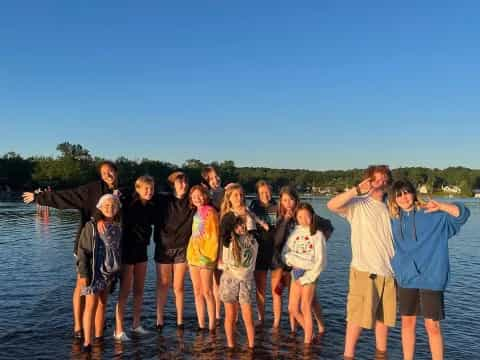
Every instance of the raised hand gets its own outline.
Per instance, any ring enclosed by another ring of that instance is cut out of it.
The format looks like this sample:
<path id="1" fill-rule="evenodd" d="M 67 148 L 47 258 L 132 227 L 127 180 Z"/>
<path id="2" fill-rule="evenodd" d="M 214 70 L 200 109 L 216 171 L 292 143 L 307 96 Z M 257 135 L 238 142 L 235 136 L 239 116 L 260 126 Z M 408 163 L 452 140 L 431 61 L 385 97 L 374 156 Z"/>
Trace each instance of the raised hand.
<path id="1" fill-rule="evenodd" d="M 33 192 L 25 192 L 22 194 L 23 202 L 27 204 L 28 204 L 33 202 L 35 197 L 35 196 Z"/>
<path id="2" fill-rule="evenodd" d="M 294 217 L 294 213 L 292 209 L 287 209 L 284 216 L 286 219 L 290 219 L 290 218 Z"/>
<path id="3" fill-rule="evenodd" d="M 365 194 L 370 193 L 373 188 L 371 183 L 371 179 L 369 177 L 358 184 L 358 188 L 360 189 L 361 194 Z"/>
<path id="4" fill-rule="evenodd" d="M 438 202 L 434 200 L 430 199 L 427 203 L 422 206 L 425 210 L 425 213 L 430 213 L 434 212 L 442 210 L 441 209 L 441 203 Z"/>

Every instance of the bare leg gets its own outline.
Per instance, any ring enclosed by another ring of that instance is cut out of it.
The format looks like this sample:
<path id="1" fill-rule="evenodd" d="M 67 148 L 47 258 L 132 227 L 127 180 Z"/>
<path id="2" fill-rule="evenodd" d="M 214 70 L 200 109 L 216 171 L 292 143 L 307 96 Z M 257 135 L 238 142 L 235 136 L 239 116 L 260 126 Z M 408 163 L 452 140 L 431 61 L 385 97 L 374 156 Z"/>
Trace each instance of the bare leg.
<path id="1" fill-rule="evenodd" d="M 267 271 L 255 271 L 254 273 L 256 288 L 257 311 L 259 323 L 263 325 L 265 318 L 265 297 L 266 287 L 267 275 Z"/>
<path id="2" fill-rule="evenodd" d="M 173 265 L 173 288 L 175 296 L 175 300 L 177 313 L 177 325 L 183 324 L 184 300 L 184 288 L 185 276 L 187 269 L 187 263 L 178 263 Z"/>
<path id="3" fill-rule="evenodd" d="M 288 305 L 289 315 L 295 319 L 300 325 L 300 326 L 304 327 L 304 321 L 303 316 L 300 310 L 301 296 L 302 292 L 301 291 L 301 285 L 297 282 L 293 282 L 290 287 L 289 296 L 289 301 Z"/>
<path id="4" fill-rule="evenodd" d="M 288 293 L 291 285 L 291 274 L 288 272 L 284 272 L 283 275 L 283 281 L 284 285 L 288 290 L 287 294 Z M 289 315 L 289 319 L 291 332 L 296 332 L 296 320 L 294 316 L 290 314 Z"/>
<path id="5" fill-rule="evenodd" d="M 209 322 L 209 329 L 214 330 L 216 326 L 215 317 L 215 300 L 213 294 L 213 271 L 208 269 L 201 269 L 200 272 L 201 280 L 202 302 L 204 298 L 207 305 L 207 309 Z"/>
<path id="6" fill-rule="evenodd" d="M 82 331 L 83 326 L 82 325 L 82 318 L 84 310 L 85 303 L 84 302 L 84 298 L 81 294 L 81 290 L 86 284 L 85 278 L 82 280 L 78 273 L 75 287 L 72 298 L 73 317 L 74 321 L 74 332 Z"/>
<path id="7" fill-rule="evenodd" d="M 164 264 L 156 263 L 157 276 L 157 280 L 156 297 L 157 301 L 156 305 L 156 324 L 163 326 L 164 324 L 164 308 L 167 301 L 168 290 L 170 286 L 172 279 L 172 271 L 173 267 L 172 264 Z"/>
<path id="8" fill-rule="evenodd" d="M 325 325 L 324 321 L 322 308 L 317 296 L 315 295 L 314 294 L 313 304 L 314 305 L 312 305 L 314 318 L 317 324 L 318 330 L 319 335 L 322 335 L 325 331 Z"/>
<path id="9" fill-rule="evenodd" d="M 302 317 L 304 322 L 303 326 L 304 330 L 304 344 L 310 344 L 312 340 L 313 336 L 313 328 L 312 305 L 315 288 L 315 284 L 306 285 L 300 286 L 301 290 L 301 307 Z M 292 283 L 292 287 L 294 286 Z"/>
<path id="10" fill-rule="evenodd" d="M 97 307 L 98 300 L 98 296 L 94 295 L 86 295 L 85 298 L 85 310 L 83 315 L 84 333 L 84 346 L 91 345 L 92 341 L 92 336 L 93 332 L 95 315 Z"/>
<path id="11" fill-rule="evenodd" d="M 224 303 L 225 311 L 225 319 L 224 323 L 226 339 L 227 339 L 227 345 L 230 349 L 235 347 L 234 332 L 235 323 L 237 316 L 237 307 L 238 303 Z"/>
<path id="12" fill-rule="evenodd" d="M 359 325 L 354 324 L 350 322 L 347 322 L 345 341 L 345 345 L 344 356 L 350 358 L 354 358 L 355 354 L 355 352 L 356 344 L 360 336 L 362 329 Z"/>
<path id="13" fill-rule="evenodd" d="M 98 302 L 96 311 L 95 316 L 95 337 L 103 337 L 104 331 L 105 318 L 108 296 L 110 288 L 107 288 L 100 293 L 98 297 Z"/>
<path id="14" fill-rule="evenodd" d="M 416 337 L 416 316 L 402 316 L 401 319 L 402 325 L 401 332 L 402 340 L 403 356 L 404 360 L 414 360 Z"/>
<path id="15" fill-rule="evenodd" d="M 388 328 L 383 322 L 377 321 L 376 321 L 375 330 L 376 346 L 376 350 L 381 352 L 383 353 L 387 351 Z"/>
<path id="16" fill-rule="evenodd" d="M 427 332 L 429 340 L 430 349 L 432 354 L 432 360 L 438 360 L 443 359 L 444 353 L 443 355 L 444 349 L 443 337 L 441 329 L 440 321 L 435 321 L 431 319 L 425 319 L 425 325 Z"/>
<path id="17" fill-rule="evenodd" d="M 255 331 L 253 317 L 253 313 L 251 304 L 250 304 L 244 303 L 246 304 L 240 304 L 241 310 L 242 315 L 246 329 L 247 335 L 248 345 L 249 349 L 254 347 L 255 337 Z"/>
<path id="18" fill-rule="evenodd" d="M 274 317 L 273 326 L 275 328 L 279 328 L 280 324 L 282 308 L 282 293 L 278 290 L 280 290 L 282 286 L 281 281 L 283 274 L 283 269 L 276 269 L 271 272 L 271 285 L 272 293 L 273 313 Z"/>
<path id="19" fill-rule="evenodd" d="M 145 280 L 147 268 L 147 262 L 142 262 L 134 265 L 134 270 L 133 293 L 133 321 L 132 326 L 134 329 L 141 325 L 141 316 L 143 301 Z"/>
<path id="20" fill-rule="evenodd" d="M 215 314 L 216 320 L 222 319 L 221 318 L 221 304 L 219 288 L 220 288 L 220 279 L 222 272 L 223 271 L 217 270 L 214 271 L 213 288 L 213 292 L 215 300 Z"/>
<path id="21" fill-rule="evenodd" d="M 198 267 L 190 266 L 189 268 L 191 280 L 192 281 L 194 296 L 195 305 L 197 316 L 198 325 L 201 329 L 205 327 L 205 307 L 204 300 L 202 294 L 202 284 L 200 274 L 200 268 Z"/>
<path id="22" fill-rule="evenodd" d="M 122 266 L 120 281 L 120 288 L 118 300 L 116 307 L 115 314 L 116 323 L 115 328 L 115 335 L 121 334 L 124 330 L 124 312 L 129 293 L 132 286 L 133 276 L 133 265 L 126 264 Z"/>

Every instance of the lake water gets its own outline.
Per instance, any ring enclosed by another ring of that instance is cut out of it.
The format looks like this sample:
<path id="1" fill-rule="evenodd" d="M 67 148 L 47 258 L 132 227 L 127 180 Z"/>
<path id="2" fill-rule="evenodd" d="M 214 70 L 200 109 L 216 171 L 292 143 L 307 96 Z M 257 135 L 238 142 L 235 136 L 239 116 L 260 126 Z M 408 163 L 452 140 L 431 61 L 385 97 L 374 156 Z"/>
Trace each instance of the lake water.
<path id="1" fill-rule="evenodd" d="M 72 254 L 72 246 L 79 217 L 76 212 L 51 210 L 49 217 L 37 215 L 35 206 L 18 203 L 0 203 L 0 358 L 19 359 L 51 359 L 84 358 L 80 351 L 80 343 L 72 339 L 71 295 L 75 281 L 74 260 Z M 303 347 L 303 335 L 300 330 L 296 336 L 290 336 L 285 305 L 280 334 L 271 333 L 271 298 L 267 297 L 267 325 L 257 333 L 255 353 L 249 354 L 243 346 L 238 352 L 227 356 L 231 358 L 280 359 L 339 359 L 343 352 L 345 302 L 350 258 L 349 227 L 344 220 L 328 212 L 325 207 L 326 200 L 319 198 L 311 201 L 318 213 L 331 219 L 335 227 L 335 231 L 328 243 L 328 268 L 320 277 L 317 293 L 324 310 L 327 333 L 308 350 Z M 480 318 L 479 299 L 480 289 L 480 219 L 480 202 L 468 198 L 465 203 L 471 208 L 472 216 L 458 236 L 450 241 L 450 253 L 452 277 L 446 293 L 446 320 L 442 322 L 445 338 L 447 359 L 480 359 Z M 118 359 L 185 358 L 226 359 L 223 326 L 214 337 L 195 333 L 196 322 L 191 282 L 186 276 L 185 330 L 182 335 L 176 332 L 174 303 L 171 292 L 166 309 L 166 327 L 161 335 L 154 332 L 121 345 L 113 341 L 113 307 L 118 293 L 110 297 L 106 325 L 104 344 L 93 349 L 93 358 Z M 155 281 L 154 260 L 150 259 L 146 283 L 143 320 L 144 327 L 153 329 L 155 322 Z M 357 359 L 374 359 L 374 340 L 371 331 L 364 331 L 357 349 Z M 389 359 L 401 359 L 399 323 L 389 336 Z M 421 320 L 418 325 L 417 359 L 429 358 L 428 343 Z M 238 344 L 245 344 L 245 329 L 239 325 Z M 127 328 L 131 325 L 130 303 L 126 314 Z M 153 245 L 148 255 L 153 258 Z"/>

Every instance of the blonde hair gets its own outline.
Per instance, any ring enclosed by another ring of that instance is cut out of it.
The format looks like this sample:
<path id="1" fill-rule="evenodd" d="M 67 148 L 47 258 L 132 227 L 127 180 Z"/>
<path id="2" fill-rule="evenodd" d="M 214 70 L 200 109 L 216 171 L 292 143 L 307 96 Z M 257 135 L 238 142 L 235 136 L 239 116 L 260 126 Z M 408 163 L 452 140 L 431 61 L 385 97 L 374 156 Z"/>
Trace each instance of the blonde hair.
<path id="1" fill-rule="evenodd" d="M 155 183 L 154 178 L 148 175 L 145 175 L 138 177 L 135 182 L 135 189 L 139 190 L 142 186 L 143 185 L 151 185 L 153 188 Z"/>
<path id="2" fill-rule="evenodd" d="M 244 191 L 241 185 L 237 183 L 231 183 L 225 188 L 225 192 L 221 206 L 220 217 L 220 219 L 222 219 L 224 215 L 231 211 L 232 209 L 232 205 L 230 201 L 231 194 L 235 191 L 240 191 L 241 193 L 242 198 L 242 202 L 245 203 Z"/>

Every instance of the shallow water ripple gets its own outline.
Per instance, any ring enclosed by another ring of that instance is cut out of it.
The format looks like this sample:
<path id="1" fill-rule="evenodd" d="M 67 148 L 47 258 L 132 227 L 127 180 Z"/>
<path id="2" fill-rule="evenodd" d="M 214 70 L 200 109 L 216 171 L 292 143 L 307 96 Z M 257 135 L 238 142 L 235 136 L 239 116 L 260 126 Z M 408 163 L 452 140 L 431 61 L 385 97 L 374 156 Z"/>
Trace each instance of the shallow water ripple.
<path id="1" fill-rule="evenodd" d="M 73 241 L 77 228 L 78 217 L 77 212 L 50 210 L 48 217 L 37 215 L 35 207 L 16 203 L 0 203 L 0 359 L 24 358 L 47 359 L 83 359 L 78 342 L 72 340 L 71 299 L 75 279 L 74 260 L 72 255 Z M 272 331 L 271 297 L 267 295 L 267 325 L 257 332 L 255 352 L 251 353 L 245 347 L 245 330 L 239 322 L 236 339 L 240 345 L 238 350 L 231 354 L 226 352 L 223 328 L 218 328 L 216 336 L 197 332 L 191 285 L 187 275 L 185 301 L 185 331 L 179 333 L 175 327 L 174 305 L 171 292 L 166 310 L 166 326 L 161 335 L 153 330 L 155 319 L 155 272 L 153 259 L 149 263 L 145 293 L 143 325 L 152 333 L 124 344 L 113 342 L 113 307 L 117 294 L 112 295 L 109 302 L 104 343 L 94 345 L 93 359 L 182 359 L 186 358 L 209 359 L 339 359 L 343 352 L 344 318 L 350 256 L 349 227 L 343 219 L 329 213 L 325 207 L 325 199 L 316 199 L 311 202 L 319 213 L 333 221 L 336 230 L 328 243 L 328 267 L 321 277 L 316 291 L 324 310 L 327 332 L 309 348 L 304 348 L 302 334 L 290 335 L 285 312 L 280 332 Z M 472 216 L 459 235 L 450 241 L 451 280 L 445 296 L 447 318 L 442 324 L 446 340 L 446 359 L 479 359 L 480 311 L 478 307 L 478 295 L 480 291 L 480 201 L 468 200 Z M 374 339 L 371 332 L 365 331 L 358 345 L 358 359 L 374 359 Z M 399 327 L 391 332 L 389 343 L 389 359 L 402 359 Z M 429 358 L 428 342 L 421 320 L 418 327 L 417 354 L 418 359 Z M 129 309 L 126 314 L 127 327 L 132 323 Z M 151 246 L 148 254 L 154 254 Z"/>

